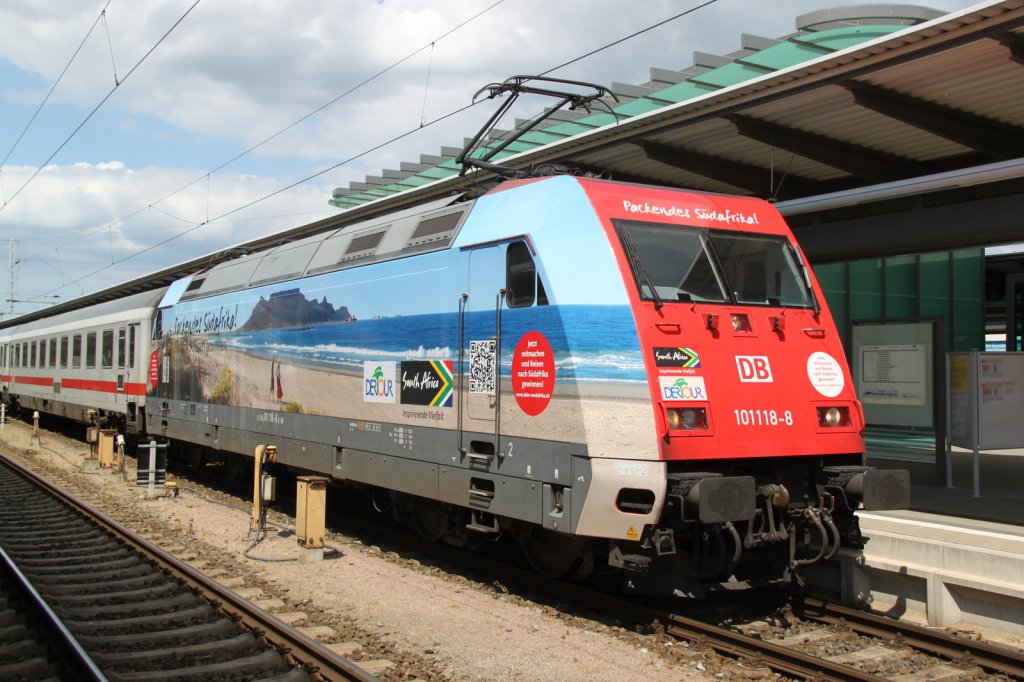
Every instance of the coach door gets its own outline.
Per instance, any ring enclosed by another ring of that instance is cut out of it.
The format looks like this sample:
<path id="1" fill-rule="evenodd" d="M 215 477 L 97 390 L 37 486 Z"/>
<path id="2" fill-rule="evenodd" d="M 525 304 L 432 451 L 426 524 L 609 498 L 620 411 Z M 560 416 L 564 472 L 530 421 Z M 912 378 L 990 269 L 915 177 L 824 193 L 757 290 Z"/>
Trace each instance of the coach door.
<path id="1" fill-rule="evenodd" d="M 498 450 L 500 427 L 500 360 L 501 354 L 500 313 L 504 303 L 505 268 L 504 263 L 505 246 L 501 245 L 473 250 L 469 255 L 469 281 L 461 315 L 462 331 L 460 359 L 465 373 L 460 404 L 464 421 L 463 447 L 470 455 L 477 454 L 481 462 L 492 459 Z"/>
<path id="2" fill-rule="evenodd" d="M 126 415 L 128 430 L 132 432 L 138 432 L 138 420 L 139 416 L 138 403 L 139 398 L 136 387 L 141 384 L 137 375 L 138 360 L 136 356 L 138 352 L 140 327 L 140 323 L 132 323 L 127 326 L 127 338 L 119 337 L 119 362 L 124 358 L 123 368 L 125 385 L 132 389 L 128 391 Z"/>

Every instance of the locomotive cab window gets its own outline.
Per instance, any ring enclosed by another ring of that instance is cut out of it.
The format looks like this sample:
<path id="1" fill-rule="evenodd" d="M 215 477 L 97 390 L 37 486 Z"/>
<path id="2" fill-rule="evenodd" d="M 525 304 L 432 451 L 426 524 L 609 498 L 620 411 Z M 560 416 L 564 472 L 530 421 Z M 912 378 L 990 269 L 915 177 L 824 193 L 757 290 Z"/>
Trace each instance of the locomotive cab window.
<path id="1" fill-rule="evenodd" d="M 509 245 L 506 254 L 506 300 L 509 307 L 514 308 L 532 306 L 536 300 L 537 305 L 547 305 L 548 301 L 529 248 L 525 242 L 515 242 Z"/>
<path id="2" fill-rule="evenodd" d="M 641 297 L 659 303 L 682 302 L 706 302 L 789 307 L 812 307 L 813 299 L 798 258 L 786 239 L 779 237 L 659 224 L 617 221 L 616 227 Z"/>

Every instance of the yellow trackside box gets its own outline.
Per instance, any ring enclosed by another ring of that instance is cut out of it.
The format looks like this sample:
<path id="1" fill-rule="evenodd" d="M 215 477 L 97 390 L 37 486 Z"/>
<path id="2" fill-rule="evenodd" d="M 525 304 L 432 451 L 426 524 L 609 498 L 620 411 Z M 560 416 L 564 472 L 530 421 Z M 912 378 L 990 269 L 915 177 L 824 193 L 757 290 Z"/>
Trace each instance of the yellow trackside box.
<path id="1" fill-rule="evenodd" d="M 296 533 L 299 545 L 307 549 L 324 548 L 327 478 L 318 476 L 298 476 L 297 483 Z"/>
<path id="2" fill-rule="evenodd" d="M 117 435 L 117 431 L 113 429 L 99 429 L 98 450 L 99 466 L 103 468 L 108 468 L 112 467 L 114 463 L 115 441 Z"/>

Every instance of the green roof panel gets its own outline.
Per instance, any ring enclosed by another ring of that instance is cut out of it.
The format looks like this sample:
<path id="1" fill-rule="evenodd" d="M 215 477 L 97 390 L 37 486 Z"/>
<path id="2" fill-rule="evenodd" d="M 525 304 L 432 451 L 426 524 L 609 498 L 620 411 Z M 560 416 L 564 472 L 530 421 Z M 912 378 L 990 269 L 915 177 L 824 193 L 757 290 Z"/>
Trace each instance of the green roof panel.
<path id="1" fill-rule="evenodd" d="M 767 72 L 791 67 L 826 54 L 886 36 L 907 27 L 905 25 L 874 25 L 850 26 L 799 35 L 753 53 L 741 59 L 710 70 L 642 97 L 614 106 L 614 114 L 596 109 L 582 118 L 561 122 L 528 132 L 495 156 L 494 160 L 557 142 L 624 119 L 656 110 L 666 105 L 682 102 L 762 76 Z M 327 203 L 344 209 L 352 208 L 381 197 L 428 184 L 458 174 L 462 168 L 452 158 L 390 184 L 332 199 Z M 473 156 L 478 157 L 486 152 L 487 146 L 475 151 Z M 491 142 L 492 147 L 499 143 Z"/>
<path id="2" fill-rule="evenodd" d="M 765 70 L 734 62 L 727 64 L 696 75 L 690 79 L 695 82 L 723 88 L 732 86 L 764 75 Z"/>
<path id="3" fill-rule="evenodd" d="M 868 25 L 864 26 L 854 26 L 828 30 L 796 37 L 797 41 L 814 45 L 819 45 L 836 51 L 848 48 L 874 39 L 881 38 L 907 27 L 902 25 Z"/>

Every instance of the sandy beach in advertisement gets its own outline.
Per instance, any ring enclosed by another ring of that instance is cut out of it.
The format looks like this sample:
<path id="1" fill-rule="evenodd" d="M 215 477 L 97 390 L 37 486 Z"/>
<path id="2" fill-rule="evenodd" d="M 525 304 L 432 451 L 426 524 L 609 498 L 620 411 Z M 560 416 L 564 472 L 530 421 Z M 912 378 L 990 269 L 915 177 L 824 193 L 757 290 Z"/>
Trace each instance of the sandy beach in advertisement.
<path id="1" fill-rule="evenodd" d="M 306 364 L 285 362 L 211 344 L 193 337 L 191 341 L 193 361 L 199 367 L 203 393 L 206 401 L 250 408 L 456 430 L 458 423 L 459 393 L 455 390 L 452 408 L 402 404 L 400 390 L 395 391 L 395 402 L 367 402 L 364 398 L 366 383 L 363 376 Z M 647 386 L 607 382 L 570 383 L 556 378 L 554 396 L 537 416 L 526 415 L 507 386 L 501 397 L 501 431 L 503 435 L 587 443 L 591 456 L 646 458 L 653 456 L 656 450 L 654 418 Z M 467 431 L 494 433 L 495 396 L 469 393 L 466 383 L 467 398 L 462 427 Z"/>

